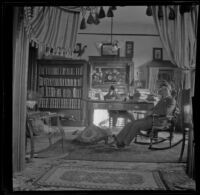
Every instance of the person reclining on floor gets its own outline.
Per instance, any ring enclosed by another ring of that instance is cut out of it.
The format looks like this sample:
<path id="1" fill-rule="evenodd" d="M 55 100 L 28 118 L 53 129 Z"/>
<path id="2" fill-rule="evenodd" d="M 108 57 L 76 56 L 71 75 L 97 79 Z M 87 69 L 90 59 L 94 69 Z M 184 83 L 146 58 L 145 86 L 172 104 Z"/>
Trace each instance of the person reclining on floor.
<path id="1" fill-rule="evenodd" d="M 117 135 L 113 135 L 113 144 L 115 144 L 118 148 L 122 148 L 129 145 L 135 137 L 137 133 L 141 130 L 146 131 L 152 128 L 152 122 L 153 118 L 152 115 L 155 114 L 161 116 L 166 116 L 172 114 L 176 106 L 176 101 L 173 96 L 172 98 L 171 91 L 171 86 L 168 84 L 164 83 L 164 84 L 160 86 L 160 88 L 158 92 L 161 96 L 161 98 L 157 104 L 155 105 L 153 109 L 148 112 L 145 118 L 139 119 L 131 122 L 126 125 Z M 156 123 L 156 118 L 155 121 Z"/>

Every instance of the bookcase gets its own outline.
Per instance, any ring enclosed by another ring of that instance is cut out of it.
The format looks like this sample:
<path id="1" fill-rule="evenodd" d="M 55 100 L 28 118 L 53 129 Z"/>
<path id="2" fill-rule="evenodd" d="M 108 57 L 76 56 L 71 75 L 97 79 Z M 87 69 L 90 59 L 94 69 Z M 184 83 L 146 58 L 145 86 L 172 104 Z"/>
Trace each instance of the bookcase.
<path id="1" fill-rule="evenodd" d="M 51 60 L 44 59 L 46 60 L 37 60 L 38 70 L 38 84 L 37 88 L 42 97 L 40 99 L 38 106 L 40 111 L 47 111 L 61 113 L 65 116 L 66 120 L 62 121 L 63 125 L 70 126 L 79 126 L 84 125 L 85 117 L 85 112 L 86 106 L 84 100 L 87 94 L 87 62 L 84 60 L 57 60 L 49 59 Z"/>

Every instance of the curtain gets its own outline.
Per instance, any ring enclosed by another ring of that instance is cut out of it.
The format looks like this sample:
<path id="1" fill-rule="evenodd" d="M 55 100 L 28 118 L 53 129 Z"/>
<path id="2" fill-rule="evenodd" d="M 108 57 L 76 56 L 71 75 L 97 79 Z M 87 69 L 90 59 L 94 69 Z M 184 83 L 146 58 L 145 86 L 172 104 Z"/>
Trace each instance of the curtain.
<path id="1" fill-rule="evenodd" d="M 58 55 L 68 57 L 72 57 L 76 42 L 76 37 L 77 37 L 79 17 L 80 13 L 77 11 L 73 11 L 57 7 L 43 7 L 35 8 L 33 12 L 32 17 L 30 17 L 30 7 L 25 7 L 25 19 L 24 21 L 29 39 L 32 40 L 42 47 L 45 47 L 47 51 L 50 55 L 51 50 L 55 55 Z"/>
<path id="2" fill-rule="evenodd" d="M 163 44 L 163 46 L 166 50 L 168 55 L 172 62 L 177 65 L 180 69 L 180 81 L 176 80 L 176 84 L 180 85 L 183 90 L 181 93 L 182 95 L 181 103 L 182 115 L 182 123 L 190 123 L 192 127 L 190 129 L 189 136 L 189 140 L 188 167 L 192 168 L 193 170 L 189 169 L 187 174 L 193 178 L 194 167 L 194 142 L 193 131 L 192 108 L 192 103 L 191 98 L 194 94 L 195 80 L 194 82 L 196 63 L 196 58 L 197 36 L 198 14 L 199 9 L 199 5 L 193 5 L 190 11 L 180 14 L 181 5 L 175 5 L 173 6 L 152 6 L 152 13 L 155 25 L 160 36 L 161 41 Z M 174 10 L 175 16 L 174 20 L 169 20 L 170 8 Z M 189 98 L 185 99 L 184 94 L 188 89 L 190 93 Z"/>
<path id="3" fill-rule="evenodd" d="M 27 90 L 36 92 L 37 90 L 37 64 L 36 60 L 37 60 L 38 49 L 36 48 L 34 43 L 32 41 L 32 44 L 29 44 L 29 55 L 28 72 L 28 81 Z"/>
<path id="4" fill-rule="evenodd" d="M 152 67 L 151 69 L 150 67 L 149 74 L 149 89 L 151 93 L 156 93 L 156 83 L 158 79 L 159 68 L 156 68 Z"/>
<path id="5" fill-rule="evenodd" d="M 28 60 L 29 46 L 29 42 L 27 38 L 23 22 L 20 23 L 18 16 L 19 12 L 19 8 L 14 8 L 14 23 L 13 28 L 14 26 L 13 32 L 14 30 L 13 37 L 13 52 L 14 50 L 13 57 L 13 100 L 13 125 L 12 130 L 13 146 L 13 170 L 14 172 L 23 170 L 25 165 L 25 133 L 26 111 L 26 105 L 27 83 Z"/>
<path id="6" fill-rule="evenodd" d="M 191 82 L 191 72 L 190 70 L 196 67 L 196 57 L 197 35 L 197 26 L 198 14 L 199 6 L 193 6 L 192 11 L 188 13 L 180 14 L 180 5 L 175 5 L 170 7 L 174 9 L 175 15 L 175 20 L 168 20 L 170 10 L 169 6 L 157 6 L 152 6 L 152 13 L 155 25 L 158 32 L 160 36 L 161 41 L 163 44 L 163 46 L 166 50 L 169 57 L 173 63 L 183 70 L 182 75 L 183 73 L 182 82 L 182 88 L 187 89 L 193 87 Z M 163 16 L 162 18 L 159 18 L 158 13 L 159 9 L 161 9 Z"/>

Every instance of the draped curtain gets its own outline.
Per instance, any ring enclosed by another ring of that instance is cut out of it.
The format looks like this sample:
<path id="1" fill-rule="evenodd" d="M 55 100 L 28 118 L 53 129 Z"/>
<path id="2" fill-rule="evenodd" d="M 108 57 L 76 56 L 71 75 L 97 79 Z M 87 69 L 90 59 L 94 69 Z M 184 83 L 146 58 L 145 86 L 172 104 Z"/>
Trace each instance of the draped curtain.
<path id="1" fill-rule="evenodd" d="M 151 69 L 150 67 L 149 74 L 149 89 L 151 93 L 156 93 L 156 83 L 158 79 L 159 68 L 156 68 L 152 67 Z"/>
<path id="2" fill-rule="evenodd" d="M 194 76 L 195 78 L 196 58 L 197 36 L 198 13 L 199 9 L 199 5 L 193 5 L 191 11 L 187 12 L 181 14 L 180 11 L 181 5 L 175 5 L 173 6 L 156 6 L 151 6 L 152 10 L 152 13 L 155 25 L 160 36 L 161 41 L 163 44 L 163 46 L 166 50 L 168 55 L 172 62 L 177 65 L 180 69 L 180 71 L 176 72 L 178 77 L 176 77 L 176 84 L 186 91 L 190 89 L 190 97 L 186 102 L 182 101 L 182 109 L 183 113 L 182 120 L 182 124 L 184 120 L 184 122 L 188 123 L 188 118 L 193 126 L 192 115 L 192 103 L 191 98 L 194 94 L 195 83 Z M 194 149 L 189 148 L 190 153 L 188 154 L 189 158 L 189 164 L 193 164 L 188 166 L 188 167 L 192 167 L 193 170 L 188 170 L 189 176 L 193 177 L 194 168 L 193 163 L 194 155 Z M 193 128 L 191 128 L 189 139 L 189 147 L 194 147 L 193 142 L 194 139 L 193 134 Z M 174 10 L 175 16 L 174 20 L 169 20 L 170 7 Z M 161 17 L 160 18 L 158 12 L 162 12 Z"/>
<path id="3" fill-rule="evenodd" d="M 75 46 L 78 29 L 79 18 L 80 12 L 76 10 L 70 9 L 66 9 L 58 7 L 36 7 L 33 12 L 32 17 L 30 17 L 30 7 L 25 7 L 25 17 L 24 21 L 29 39 L 37 43 L 41 47 L 45 47 L 48 52 L 52 51 L 56 55 L 68 57 L 72 57 Z"/>
<path id="4" fill-rule="evenodd" d="M 12 144 L 13 152 L 13 157 L 12 155 L 13 163 L 13 170 L 14 172 L 23 170 L 25 165 L 25 132 L 26 110 L 26 105 L 27 83 L 28 60 L 29 48 L 29 42 L 24 28 L 24 24 L 22 22 L 20 23 L 18 15 L 20 8 L 14 8 L 14 12 L 13 39 L 13 87 L 13 114 L 13 125 L 12 130 L 13 146 Z"/>
<path id="5" fill-rule="evenodd" d="M 33 45 L 29 44 L 29 55 L 28 72 L 28 84 L 27 88 L 29 91 L 33 91 L 36 92 L 37 90 L 37 64 L 36 60 L 37 60 L 38 49 Z"/>
<path id="6" fill-rule="evenodd" d="M 197 35 L 197 28 L 198 12 L 199 6 L 194 6 L 191 12 L 181 15 L 179 11 L 181 7 L 178 5 L 170 6 L 170 7 L 174 9 L 175 15 L 175 20 L 168 20 L 170 10 L 169 6 L 156 6 L 152 6 L 152 13 L 155 25 L 157 29 L 160 36 L 161 41 L 168 55 L 172 62 L 178 66 L 182 71 L 183 76 L 180 82 L 180 86 L 185 89 L 194 88 L 191 84 L 191 72 L 190 70 L 196 67 L 196 57 Z M 160 18 L 158 16 L 158 10 L 161 9 L 164 17 Z"/>

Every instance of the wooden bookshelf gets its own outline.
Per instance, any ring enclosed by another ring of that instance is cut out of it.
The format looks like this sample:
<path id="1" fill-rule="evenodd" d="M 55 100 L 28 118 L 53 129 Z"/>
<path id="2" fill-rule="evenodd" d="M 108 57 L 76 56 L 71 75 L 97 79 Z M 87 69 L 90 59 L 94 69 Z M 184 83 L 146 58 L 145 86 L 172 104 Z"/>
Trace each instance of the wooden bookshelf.
<path id="1" fill-rule="evenodd" d="M 48 60 L 37 60 L 38 66 L 38 80 L 37 84 L 38 92 L 43 96 L 40 99 L 38 107 L 42 111 L 47 111 L 61 113 L 67 118 L 71 118 L 75 119 L 74 121 L 66 120 L 63 124 L 69 126 L 77 126 L 84 125 L 85 118 L 86 108 L 85 102 L 83 100 L 87 95 L 87 62 L 83 60 L 52 60 L 54 59 Z"/>

